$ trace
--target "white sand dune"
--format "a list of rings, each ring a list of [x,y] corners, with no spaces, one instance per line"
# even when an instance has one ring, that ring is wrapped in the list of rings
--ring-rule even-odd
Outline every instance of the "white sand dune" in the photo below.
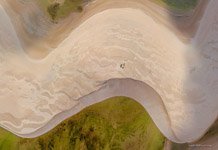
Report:
[[[24,51],[16,34],[15,25],[11,23],[10,18],[1,6],[0,9],[0,88],[0,125],[10,131],[22,137],[33,137],[38,136],[48,131],[64,119],[78,112],[82,109],[90,105],[101,101],[107,98],[115,96],[127,96],[133,98],[145,107],[157,126],[166,137],[173,141],[178,143],[195,141],[201,137],[216,119],[218,114],[218,68],[218,56],[217,52],[218,44],[217,11],[218,1],[211,0],[201,21],[200,26],[194,39],[189,45],[185,44],[168,28],[157,22],[147,13],[137,9],[127,8],[108,9],[97,14],[91,17],[70,33],[68,37],[55,49],[46,57],[41,60],[32,60]],[[125,64],[124,68],[120,67],[121,64]]]

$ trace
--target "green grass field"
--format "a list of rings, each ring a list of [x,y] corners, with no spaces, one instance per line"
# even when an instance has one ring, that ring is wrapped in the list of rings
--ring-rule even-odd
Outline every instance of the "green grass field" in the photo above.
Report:
[[[158,2],[158,3],[166,6],[173,10],[178,11],[189,11],[196,7],[196,6],[198,2],[198,0],[151,0],[157,2]]]
[[[159,150],[163,149],[164,142],[165,138],[160,132],[142,106],[133,100],[123,97],[115,97],[117,98],[112,98],[100,103],[91,106],[85,109],[79,113],[64,121],[55,128],[46,134],[34,139],[28,139],[20,138],[2,129],[0,131],[0,150],[12,150],[16,149],[25,150],[48,150],[52,149],[57,150],[69,150],[67,149],[76,150],[123,150]]]

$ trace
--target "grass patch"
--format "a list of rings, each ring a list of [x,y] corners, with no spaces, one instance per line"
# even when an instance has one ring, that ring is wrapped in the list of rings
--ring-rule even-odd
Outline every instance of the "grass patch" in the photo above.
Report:
[[[0,130],[0,150],[13,150],[17,148],[17,143],[18,145],[19,138],[13,134],[5,130],[1,129]]]
[[[75,12],[81,12],[83,11],[83,7],[82,7],[84,0],[63,0],[62,2],[58,2],[54,0],[37,0],[41,7],[46,11],[53,21],[57,21],[57,20],[65,17],[69,15],[70,13]]]
[[[74,12],[82,12],[83,8],[82,7],[82,2],[84,1],[80,0],[65,0],[63,4],[61,6],[57,13],[57,18],[62,18],[68,15],[69,13]]]
[[[10,139],[7,144],[3,144],[5,148],[17,146],[15,149],[27,150],[50,149],[58,150],[62,149],[66,150],[70,149],[77,150],[109,150],[114,149],[118,150],[125,149],[129,149],[133,150],[134,149],[159,150],[163,148],[164,141],[165,139],[153,122],[142,106],[136,102],[128,98],[122,97],[115,97],[117,98],[112,98],[100,103],[96,104],[92,106],[88,107],[79,113],[64,121],[52,130],[46,134],[39,137],[33,139],[29,139],[19,138],[10,133],[5,131],[0,131],[7,134],[0,134],[0,146],[5,139]]]
[[[168,7],[173,10],[180,11],[189,11],[195,8],[198,2],[198,0],[152,0],[158,2],[160,4],[166,5]]]

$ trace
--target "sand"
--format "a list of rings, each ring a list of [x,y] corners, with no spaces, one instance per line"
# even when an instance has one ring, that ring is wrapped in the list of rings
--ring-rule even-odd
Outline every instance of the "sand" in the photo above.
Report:
[[[0,57],[0,103],[0,125],[10,131],[22,137],[36,137],[48,131],[64,119],[78,112],[89,105],[99,102],[107,98],[115,96],[127,96],[136,100],[147,110],[157,126],[166,137],[175,142],[181,143],[194,141],[200,138],[207,130],[215,120],[218,114],[218,101],[216,100],[218,88],[217,83],[217,71],[216,38],[217,40],[216,27],[217,11],[215,6],[218,6],[218,1],[210,1],[196,34],[190,43],[184,43],[176,30],[170,30],[173,24],[170,25],[170,18],[165,15],[157,19],[158,14],[154,13],[152,9],[148,11],[141,8],[121,8],[114,8],[103,10],[88,18],[79,25],[55,48],[47,55],[41,59],[33,59],[24,49],[21,38],[18,37],[16,26],[1,6],[0,9],[0,48],[1,52]]]

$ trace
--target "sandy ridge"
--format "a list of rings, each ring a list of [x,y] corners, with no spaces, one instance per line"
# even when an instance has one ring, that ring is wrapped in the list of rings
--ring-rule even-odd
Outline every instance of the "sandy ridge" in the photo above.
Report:
[[[216,37],[214,32],[215,28],[214,23],[216,16],[214,15],[207,21],[208,15],[216,14],[215,6],[217,2],[211,1],[207,10],[213,11],[210,13],[205,13],[193,42],[189,45],[184,44],[178,37],[167,28],[149,16],[150,12],[145,13],[139,9],[123,8],[106,10],[97,14],[85,21],[78,27],[53,51],[45,58],[45,59],[35,62],[23,53],[16,53],[16,49],[23,51],[18,39],[10,40],[16,36],[13,30],[6,30],[4,24],[0,24],[0,37],[10,33],[10,38],[6,39],[1,45],[1,49],[6,51],[0,65],[2,78],[0,82],[2,86],[0,99],[6,106],[10,106],[9,102],[5,99],[14,99],[13,107],[0,108],[1,125],[14,133],[24,137],[35,137],[47,131],[63,119],[72,115],[79,111],[84,107],[112,96],[127,96],[135,99],[145,107],[160,130],[171,140],[177,142],[188,142],[193,141],[201,137],[217,117],[217,110],[218,105],[216,99],[217,88],[215,84],[217,80],[216,73],[216,54],[210,57],[216,45]],[[7,18],[2,8],[0,12],[1,20]],[[127,92],[131,86],[139,88],[132,92]],[[125,69],[119,68],[122,63],[127,64]],[[12,43],[15,47],[8,47],[8,45],[3,43]],[[103,85],[98,82],[102,82],[110,80]],[[6,20],[5,24],[10,24],[10,20]],[[8,115],[11,115],[11,119],[7,121]],[[204,33],[207,25],[208,33]],[[167,45],[169,38],[172,43]],[[213,39],[207,37],[213,34]],[[206,39],[201,40],[201,37],[206,37]],[[105,74],[105,71],[110,72],[110,74]],[[20,86],[21,84],[23,88],[16,88]],[[204,112],[203,115],[198,112]],[[119,78],[112,80],[108,79]]]

